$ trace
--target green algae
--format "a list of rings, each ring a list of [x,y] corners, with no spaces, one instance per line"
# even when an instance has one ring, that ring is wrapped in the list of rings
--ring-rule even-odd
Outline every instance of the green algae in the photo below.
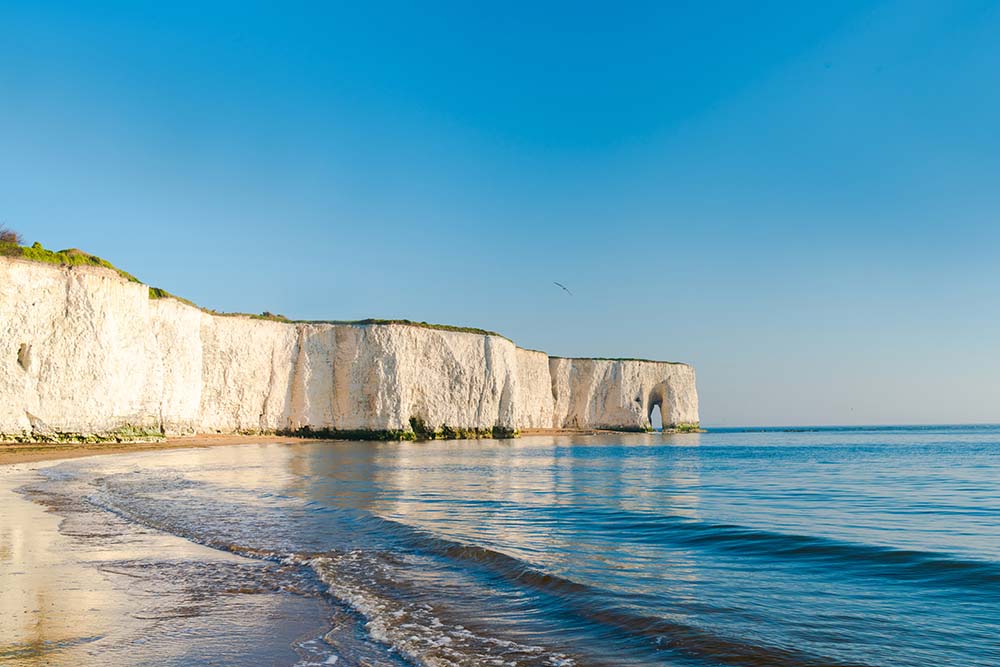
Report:
[[[305,427],[280,431],[280,435],[329,440],[398,441],[456,440],[463,439],[506,439],[520,437],[520,432],[516,429],[501,426],[485,427],[452,427],[445,424],[439,427],[428,426],[420,417],[412,417],[410,421],[410,429],[342,429]]]
[[[49,431],[27,431],[16,433],[0,433],[0,442],[66,444],[91,444],[114,443],[155,442],[165,440],[165,434],[161,430],[130,425],[126,425],[119,428],[106,431],[91,433],[66,432],[53,430]]]

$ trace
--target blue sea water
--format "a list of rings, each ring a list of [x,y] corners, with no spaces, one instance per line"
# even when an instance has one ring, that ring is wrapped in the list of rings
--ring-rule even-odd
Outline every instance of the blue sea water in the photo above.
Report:
[[[79,496],[95,511],[256,559],[268,560],[312,578],[337,615],[324,639],[314,639],[309,655],[317,663],[388,665],[572,665],[997,667],[1000,663],[1000,426],[976,425],[777,429],[714,429],[707,433],[536,437],[499,441],[443,441],[420,443],[321,442],[225,447],[72,461],[44,470],[49,485]]]

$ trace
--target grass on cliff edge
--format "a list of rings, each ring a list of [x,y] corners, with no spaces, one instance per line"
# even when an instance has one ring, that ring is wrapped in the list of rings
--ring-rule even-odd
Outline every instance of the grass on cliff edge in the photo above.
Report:
[[[116,267],[106,260],[78,249],[73,248],[57,251],[47,249],[37,242],[30,246],[21,246],[15,243],[6,243],[0,242],[0,256],[4,256],[20,258],[38,262],[71,266],[83,265],[103,267],[114,271],[131,282],[141,283],[136,277]]]
[[[563,357],[555,355],[548,355],[550,359],[567,359],[573,361],[629,361],[642,362],[657,363],[675,365],[690,365],[684,362],[668,361],[637,358],[620,357],[616,358],[606,357]]]
[[[511,340],[500,333],[479,328],[430,323],[423,321],[414,321],[406,319],[387,319],[369,318],[358,320],[297,320],[265,312],[259,315],[240,313],[227,313],[201,309],[214,315],[225,316],[238,316],[295,324],[365,325],[399,325],[436,330],[494,336]]]
[[[392,324],[446,331],[505,337],[496,332],[478,328],[419,322],[403,319],[321,320],[292,320],[281,315],[268,312],[256,314],[220,312],[201,307],[188,300],[170,293],[161,288],[149,287],[149,299],[171,298],[210,314],[219,316],[240,317],[296,324],[386,325]],[[22,246],[18,243],[0,240],[0,256],[14,257],[38,262],[69,266],[97,266],[112,270],[130,282],[141,283],[139,279],[104,259],[75,248],[57,251],[47,249],[37,242],[30,246]]]

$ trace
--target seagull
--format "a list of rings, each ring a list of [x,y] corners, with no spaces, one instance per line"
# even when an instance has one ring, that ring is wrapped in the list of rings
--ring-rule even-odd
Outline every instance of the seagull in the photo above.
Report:
[[[552,282],[559,287],[571,296],[573,295],[571,291],[564,285],[556,281]]]

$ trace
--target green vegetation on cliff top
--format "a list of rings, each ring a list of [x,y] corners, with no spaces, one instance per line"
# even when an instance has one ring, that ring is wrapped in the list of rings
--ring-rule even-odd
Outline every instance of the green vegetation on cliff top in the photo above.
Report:
[[[39,262],[68,266],[94,266],[112,270],[130,282],[141,283],[138,278],[103,259],[75,248],[57,251],[47,249],[37,242],[30,246],[20,246],[20,236],[0,226],[0,256],[5,256]],[[403,319],[321,320],[296,320],[268,312],[257,314],[221,312],[201,307],[186,299],[177,296],[157,287],[149,287],[149,299],[171,298],[215,316],[241,317],[295,324],[384,325],[401,325],[438,330],[492,336],[507,338],[496,332],[478,328],[420,322]]]
[[[57,251],[47,249],[37,242],[30,246],[21,246],[16,243],[5,242],[0,239],[0,256],[4,256],[20,258],[38,262],[71,266],[77,266],[84,265],[101,267],[112,270],[131,282],[141,282],[134,276],[116,267],[106,260],[78,249],[73,248]]]
[[[505,336],[493,331],[478,328],[457,326],[414,321],[405,319],[379,319],[371,318],[359,320],[300,320],[290,319],[282,315],[268,312],[257,314],[221,312],[201,307],[186,299],[177,296],[157,287],[149,287],[149,299],[170,298],[213,315],[232,317],[239,317],[295,324],[372,325],[400,325],[454,332],[496,336],[510,340]],[[135,276],[115,266],[108,261],[75,248],[58,251],[48,250],[37,242],[30,246],[21,246],[19,235],[0,226],[0,256],[14,257],[39,262],[71,266],[96,266],[112,270],[130,282],[141,283]],[[598,361],[637,361],[686,365],[679,362],[665,362],[646,359],[593,357],[588,359]],[[563,358],[549,354],[550,358],[558,359]]]
[[[667,361],[638,358],[634,358],[620,357],[616,358],[602,357],[563,357],[555,355],[548,355],[550,359],[565,359],[577,361],[632,361],[654,363],[662,363],[674,365],[689,365],[684,362]]]

